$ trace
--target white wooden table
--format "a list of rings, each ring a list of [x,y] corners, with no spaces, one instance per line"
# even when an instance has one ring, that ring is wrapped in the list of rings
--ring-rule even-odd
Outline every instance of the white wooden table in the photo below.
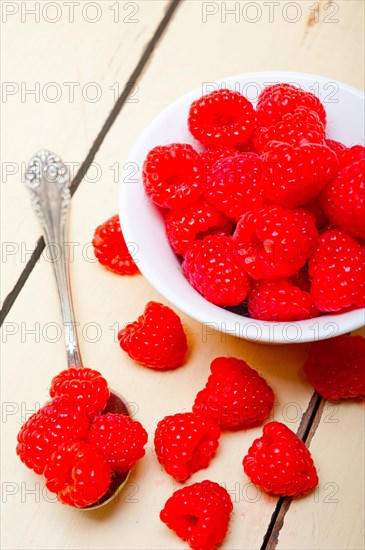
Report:
[[[305,345],[266,347],[214,333],[203,339],[203,326],[182,314],[192,352],[186,366],[171,373],[159,373],[137,366],[120,350],[116,340],[117,327],[135,319],[149,299],[167,302],[141,277],[117,277],[95,263],[89,246],[95,226],[117,211],[118,184],[127,154],[145,125],[168,104],[191,89],[229,75],[260,70],[292,70],[321,74],[363,88],[364,4],[361,0],[203,2],[199,0],[183,0],[178,3],[163,0],[55,2],[11,1],[2,3],[2,112],[3,132],[2,155],[2,369],[2,545],[4,549],[182,549],[188,547],[158,520],[159,510],[178,485],[160,469],[153,451],[153,434],[157,421],[166,415],[189,409],[214,357],[229,354],[245,359],[265,377],[275,390],[278,402],[272,416],[299,432],[309,445],[321,476],[318,489],[307,497],[293,502],[264,496],[249,483],[241,467],[242,457],[262,428],[223,435],[219,452],[208,469],[195,473],[190,482],[208,478],[225,484],[234,501],[234,513],[223,549],[364,549],[364,403],[348,402],[335,405],[318,399],[300,371],[308,349]],[[102,371],[111,384],[133,403],[136,415],[150,433],[146,456],[133,471],[128,485],[117,502],[94,512],[81,512],[59,504],[44,490],[42,480],[21,464],[15,455],[16,435],[22,423],[46,398],[50,378],[66,366],[56,292],[47,255],[43,252],[38,223],[30,208],[28,193],[23,184],[24,163],[42,146],[57,152],[74,169],[70,240],[73,244],[71,274],[84,363]]]

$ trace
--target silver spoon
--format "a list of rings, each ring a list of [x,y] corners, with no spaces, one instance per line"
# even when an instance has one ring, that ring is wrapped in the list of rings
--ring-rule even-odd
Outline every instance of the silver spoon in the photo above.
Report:
[[[26,174],[26,186],[30,189],[32,207],[38,216],[43,230],[43,235],[52,263],[55,276],[63,321],[65,342],[68,367],[83,368],[80,350],[77,336],[75,319],[72,301],[68,266],[69,260],[69,250],[66,245],[68,210],[71,197],[69,185],[69,171],[58,156],[46,150],[41,150],[29,162]],[[96,503],[81,510],[95,509],[110,502],[121,490],[125,484],[130,472],[120,474],[114,473],[108,492]],[[127,405],[120,395],[110,390],[110,397],[102,414],[115,413],[130,415]]]

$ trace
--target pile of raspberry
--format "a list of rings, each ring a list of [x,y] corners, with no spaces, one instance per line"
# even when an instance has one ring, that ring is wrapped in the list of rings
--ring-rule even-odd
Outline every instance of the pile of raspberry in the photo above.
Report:
[[[147,441],[147,433],[139,422],[126,415],[107,412],[110,393],[107,382],[98,371],[86,368],[79,369],[71,368],[58,374],[52,381],[50,389],[51,400],[28,419],[23,425],[19,433],[16,451],[22,462],[36,473],[45,476],[47,489],[56,494],[60,502],[79,508],[85,508],[105,500],[109,497],[110,488],[117,475],[120,481],[145,453],[144,447]]]
[[[289,84],[282,83],[266,87],[259,96],[256,108],[239,92],[224,89],[210,93],[193,102],[188,115],[189,130],[197,143],[197,150],[191,144],[177,143],[155,147],[148,154],[143,165],[143,181],[146,194],[163,212],[167,237],[175,253],[182,257],[182,269],[189,283],[210,302],[223,307],[241,306],[244,301],[251,318],[272,321],[293,321],[311,318],[330,312],[341,312],[365,306],[365,183],[365,148],[359,144],[349,147],[328,138],[326,131],[326,111],[319,99],[311,93]]]

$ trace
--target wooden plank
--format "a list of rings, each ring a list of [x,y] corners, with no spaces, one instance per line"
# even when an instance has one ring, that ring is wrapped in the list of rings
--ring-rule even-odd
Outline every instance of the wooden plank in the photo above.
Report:
[[[128,80],[170,2],[163,0],[136,2],[103,0],[98,2],[83,1],[78,3],[56,2],[51,3],[33,2],[4,2],[2,13],[2,29],[4,49],[2,57],[2,130],[7,139],[2,140],[2,202],[8,206],[2,210],[2,273],[1,300],[11,291],[29,259],[40,234],[38,224],[29,210],[29,196],[23,184],[25,165],[37,150],[45,147],[55,151],[66,161],[74,176],[92,145],[107,116],[124,90],[131,90],[130,103],[138,102],[138,89],[135,83]],[[86,173],[86,179],[98,178],[99,167],[94,163]]]

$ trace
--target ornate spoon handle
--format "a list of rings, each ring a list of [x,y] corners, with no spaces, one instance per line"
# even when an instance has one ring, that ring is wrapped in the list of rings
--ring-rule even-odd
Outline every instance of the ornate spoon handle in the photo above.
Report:
[[[65,242],[67,231],[67,215],[70,202],[69,175],[67,168],[58,156],[46,150],[41,150],[29,162],[26,174],[26,184],[30,191],[32,207],[38,216],[43,230],[43,234],[47,248],[47,252],[51,259],[56,280],[63,321],[68,367],[82,368],[81,356],[78,342],[71,294],[68,265],[69,261],[69,250]]]

